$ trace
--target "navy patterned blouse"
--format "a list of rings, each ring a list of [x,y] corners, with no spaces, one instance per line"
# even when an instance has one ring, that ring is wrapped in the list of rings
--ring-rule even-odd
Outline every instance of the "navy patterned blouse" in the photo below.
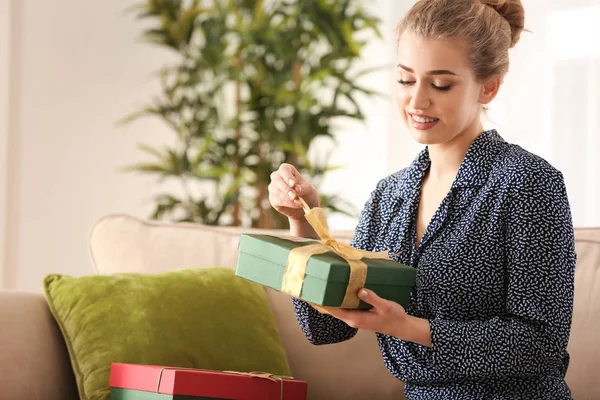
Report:
[[[477,137],[468,149],[451,189],[433,216],[418,247],[416,243],[416,217],[421,185],[431,162],[426,147],[410,166],[380,181],[362,211],[352,246],[371,251],[389,250],[395,260],[417,268],[417,280],[406,312],[430,321],[432,348],[377,333],[379,345],[386,365],[393,375],[405,383],[405,392],[408,399],[528,399],[571,399],[570,390],[564,380],[569,361],[566,349],[570,333],[574,291],[574,270],[576,258],[571,213],[562,174],[541,158],[505,141],[494,129]],[[320,314],[307,303],[293,298],[297,319],[308,340],[315,345],[340,342],[352,338],[357,330],[332,316]]]

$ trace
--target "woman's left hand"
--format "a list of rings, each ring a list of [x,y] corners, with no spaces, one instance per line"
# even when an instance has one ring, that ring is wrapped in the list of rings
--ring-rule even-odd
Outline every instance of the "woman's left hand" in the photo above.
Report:
[[[397,337],[403,340],[415,342],[427,346],[431,346],[430,331],[429,321],[409,315],[401,305],[392,301],[384,299],[376,295],[373,291],[366,289],[362,289],[359,293],[359,298],[363,301],[373,306],[370,310],[356,310],[336,308],[327,308],[327,311],[334,317],[341,320],[351,327],[359,329],[363,329],[384,334]]]

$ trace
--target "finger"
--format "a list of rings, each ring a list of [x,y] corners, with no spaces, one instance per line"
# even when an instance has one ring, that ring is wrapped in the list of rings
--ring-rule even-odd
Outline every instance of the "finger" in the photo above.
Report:
[[[390,306],[389,300],[384,299],[380,297],[372,291],[364,288],[359,291],[358,296],[362,301],[371,305],[375,308],[375,311],[385,312],[389,310]]]
[[[278,171],[277,171],[286,185],[294,190],[298,196],[304,196],[308,194],[312,191],[314,191],[314,189],[310,183],[303,177],[293,165],[284,163],[280,167]]]
[[[279,190],[280,189],[276,187],[268,191],[270,192],[269,196],[271,204],[277,209],[286,208],[284,207],[297,209],[302,207],[301,203],[297,200],[292,200],[289,195],[286,195],[283,191]]]
[[[289,201],[284,202],[289,205],[288,206],[296,208],[302,204],[298,199],[298,194],[296,189],[289,187],[284,181],[280,174],[276,174],[272,175],[271,182],[269,186],[269,191],[277,192],[283,194]]]
[[[301,182],[302,178],[297,170],[294,166],[290,164],[285,163],[280,166],[279,171],[281,177],[286,184],[290,187],[294,187],[297,183]]]
[[[310,183],[306,181],[302,178],[300,178],[300,183],[297,183],[292,187],[299,196],[304,196],[309,194],[314,189]]]
[[[278,175],[272,182],[280,192],[284,193],[287,196],[292,200],[293,200],[297,199],[298,193],[297,194],[297,189],[289,186],[284,180],[284,178],[280,175]]]

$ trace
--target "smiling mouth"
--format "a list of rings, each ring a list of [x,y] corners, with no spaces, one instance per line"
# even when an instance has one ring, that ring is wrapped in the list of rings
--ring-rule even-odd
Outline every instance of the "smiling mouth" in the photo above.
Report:
[[[439,119],[431,117],[425,116],[421,116],[414,114],[409,114],[414,121],[420,123],[430,123],[438,121]]]

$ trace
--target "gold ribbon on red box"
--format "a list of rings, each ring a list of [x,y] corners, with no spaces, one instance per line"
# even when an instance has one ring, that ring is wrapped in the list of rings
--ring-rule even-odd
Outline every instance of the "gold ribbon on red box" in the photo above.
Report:
[[[279,382],[280,384],[279,394],[280,400],[284,400],[284,379],[295,379],[290,376],[277,375],[266,372],[254,371],[250,372],[228,371],[218,371],[202,369],[193,368],[175,367],[164,367],[160,369],[157,384],[156,393],[160,393],[160,387],[162,379],[163,371],[168,370],[181,370],[198,371],[213,372],[224,373],[249,376],[253,378],[266,379],[271,380],[269,381]]]

